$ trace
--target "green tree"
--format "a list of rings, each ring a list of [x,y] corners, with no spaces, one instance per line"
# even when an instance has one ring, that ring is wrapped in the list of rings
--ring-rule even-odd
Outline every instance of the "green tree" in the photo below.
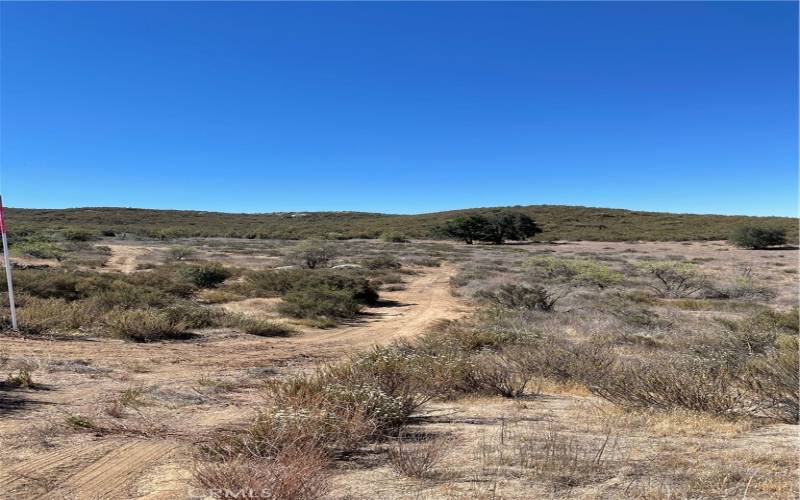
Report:
[[[460,217],[447,222],[440,229],[439,233],[448,238],[462,240],[469,244],[479,241],[497,244],[501,244],[508,240],[521,241],[526,240],[542,232],[533,219],[523,213],[504,211],[486,216],[482,215],[474,215],[467,217]]]

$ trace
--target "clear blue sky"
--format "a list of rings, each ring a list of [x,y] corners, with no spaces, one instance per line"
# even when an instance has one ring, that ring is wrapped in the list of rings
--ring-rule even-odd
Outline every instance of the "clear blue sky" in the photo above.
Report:
[[[798,190],[798,6],[792,2],[559,3],[1,3],[0,156],[3,192],[9,205],[21,207],[120,206],[255,212],[313,210],[353,210],[414,213],[465,207],[546,203],[629,208],[673,212],[796,215]]]

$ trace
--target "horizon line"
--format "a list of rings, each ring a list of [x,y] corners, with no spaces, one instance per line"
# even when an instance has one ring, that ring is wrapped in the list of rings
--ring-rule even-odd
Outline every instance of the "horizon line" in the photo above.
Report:
[[[237,215],[271,215],[307,213],[311,214],[320,213],[343,213],[388,216],[415,216],[472,210],[505,209],[536,207],[552,207],[598,209],[632,212],[682,215],[693,216],[751,217],[800,219],[800,214],[790,215],[758,215],[737,213],[685,212],[657,211],[659,210],[595,206],[544,203],[524,205],[520,204],[451,208],[440,210],[422,212],[402,213],[350,210],[287,210],[265,211],[242,211],[208,210],[189,208],[166,208],[123,206],[83,206],[61,207],[20,207],[4,206],[8,210],[73,210],[106,209],[141,210],[178,212],[211,213]]]

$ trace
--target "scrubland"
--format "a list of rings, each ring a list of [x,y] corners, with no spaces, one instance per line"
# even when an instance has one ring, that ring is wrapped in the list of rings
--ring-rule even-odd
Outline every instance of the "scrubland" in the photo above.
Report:
[[[560,242],[505,245],[475,245],[397,238],[308,242],[214,238],[137,240],[108,237],[96,242],[70,239],[17,250],[21,333],[3,333],[0,359],[5,380],[0,388],[0,497],[22,498],[566,498],[796,498],[798,394],[797,249],[741,250],[722,242]]]

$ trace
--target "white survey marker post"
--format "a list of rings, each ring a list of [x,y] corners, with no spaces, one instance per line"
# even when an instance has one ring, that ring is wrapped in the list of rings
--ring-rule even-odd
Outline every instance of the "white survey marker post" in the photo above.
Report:
[[[9,252],[7,239],[5,218],[2,197],[0,194],[0,233],[2,236],[2,243],[6,274],[7,279],[8,297],[11,317],[12,327],[13,330],[18,330],[14,294],[13,290],[12,269]]]

